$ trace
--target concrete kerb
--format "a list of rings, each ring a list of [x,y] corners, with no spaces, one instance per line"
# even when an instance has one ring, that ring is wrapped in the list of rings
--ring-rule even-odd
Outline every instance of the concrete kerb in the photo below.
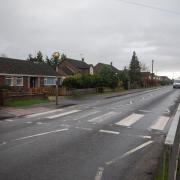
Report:
[[[180,148],[180,113],[180,104],[177,109],[176,113],[173,119],[168,133],[165,140],[165,149],[164,154],[165,152],[164,159],[164,163],[162,163],[168,167],[163,169],[168,169],[168,180],[175,180],[176,178],[177,168],[178,164],[178,160]],[[162,178],[165,179],[165,176]],[[168,162],[167,160],[168,158]]]

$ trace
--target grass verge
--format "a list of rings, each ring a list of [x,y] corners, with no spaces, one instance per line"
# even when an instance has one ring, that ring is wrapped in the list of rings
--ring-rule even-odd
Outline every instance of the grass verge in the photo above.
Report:
[[[47,99],[43,99],[42,98],[38,99],[27,99],[15,100],[11,100],[5,103],[5,106],[14,107],[16,107],[29,106],[42,103],[46,103],[51,102]]]

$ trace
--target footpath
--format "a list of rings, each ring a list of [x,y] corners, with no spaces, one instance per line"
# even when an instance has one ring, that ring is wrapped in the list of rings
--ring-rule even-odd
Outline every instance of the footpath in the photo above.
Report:
[[[48,111],[54,109],[56,109],[70,106],[77,105],[92,101],[99,100],[121,96],[135,93],[148,91],[153,89],[155,88],[149,88],[147,89],[138,89],[130,90],[122,92],[115,92],[98,94],[82,96],[73,97],[63,96],[59,96],[58,101],[58,106],[55,105],[55,102],[53,102],[38,104],[30,106],[22,107],[14,108],[16,107],[0,107],[0,121],[3,120],[10,118],[18,117],[23,116],[30,114]]]

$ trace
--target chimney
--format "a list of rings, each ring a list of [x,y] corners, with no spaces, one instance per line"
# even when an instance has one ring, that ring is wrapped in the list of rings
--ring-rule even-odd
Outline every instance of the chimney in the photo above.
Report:
[[[82,62],[84,62],[84,58],[82,58]]]
[[[113,66],[113,63],[111,61],[110,65]]]

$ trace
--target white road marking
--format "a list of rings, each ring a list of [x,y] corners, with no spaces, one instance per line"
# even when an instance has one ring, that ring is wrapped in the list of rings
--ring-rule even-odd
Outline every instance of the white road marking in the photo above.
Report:
[[[46,124],[47,123],[40,122],[35,123],[38,125]]]
[[[94,180],[101,180],[103,175],[104,167],[99,167]]]
[[[169,115],[170,111],[168,108],[165,110],[165,113],[168,113]]]
[[[7,142],[2,142],[0,145],[0,146],[3,145],[7,144]]]
[[[56,115],[46,117],[49,119],[54,119],[55,118],[60,117],[71,114],[82,111],[80,110],[74,110],[66,112]]]
[[[88,120],[88,122],[92,122],[95,123],[93,122],[99,123],[106,120],[111,117],[118,114],[117,112],[112,111],[110,112],[109,112],[105,114],[101,115],[90,120]]]
[[[28,121],[23,123],[30,124],[33,122],[29,121]]]
[[[138,110],[141,112],[148,113],[152,112],[153,111],[145,110]]]
[[[145,139],[151,139],[151,136],[147,136],[139,135],[138,137]]]
[[[11,119],[7,119],[4,121],[9,122],[13,122],[15,120]]]
[[[132,114],[131,115],[116,123],[115,122],[116,125],[125,126],[129,127],[130,126],[138,121],[145,116],[142,114],[136,114],[134,113]]]
[[[164,130],[165,127],[168,121],[169,121],[169,117],[163,116],[159,117],[159,118],[150,128],[150,129],[159,130]]]
[[[116,131],[103,130],[99,130],[99,132],[101,132],[106,133],[119,135],[120,133]]]
[[[48,111],[34,114],[30,115],[27,115],[26,118],[30,118],[35,117],[42,115],[53,113],[58,112],[64,110],[62,109],[56,109],[54,110]]]
[[[153,143],[155,141],[149,141],[145,143],[144,143],[139,146],[138,146],[135,148],[127,152],[121,156],[113,159],[114,160],[112,160],[108,162],[106,162],[106,165],[110,165],[114,163],[123,158],[125,158],[125,157],[130,155],[143,148]]]
[[[74,128],[84,130],[90,131],[94,130],[91,128],[87,128],[75,126],[77,127]]]
[[[74,121],[87,117],[91,115],[93,115],[99,112],[100,111],[93,111],[82,115],[78,118],[73,119]]]
[[[49,134],[56,133],[69,130],[70,129],[65,128],[67,129],[60,129],[52,131],[42,133],[36,134],[29,136],[18,138],[14,140],[17,141],[27,139],[36,137],[45,135]]]

